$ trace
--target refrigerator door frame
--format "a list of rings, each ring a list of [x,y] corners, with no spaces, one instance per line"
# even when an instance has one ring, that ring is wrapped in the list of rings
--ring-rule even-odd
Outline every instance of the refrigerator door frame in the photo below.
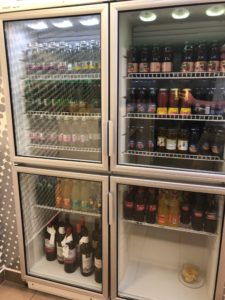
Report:
[[[148,0],[142,0],[138,1],[124,1],[112,3],[110,5],[110,87],[111,85],[110,94],[110,102],[109,141],[109,146],[110,166],[114,175],[122,175],[137,176],[138,171],[138,176],[146,178],[161,178],[178,180],[193,181],[195,180],[207,183],[220,183],[225,182],[225,173],[208,172],[203,170],[202,171],[198,170],[195,172],[191,169],[179,169],[171,167],[162,167],[158,166],[142,167],[138,165],[134,166],[123,165],[118,163],[118,158],[120,154],[118,151],[118,141],[120,137],[118,136],[118,100],[119,82],[120,78],[118,78],[119,70],[118,56],[119,42],[119,13],[125,11],[129,11],[141,9],[168,8],[168,7],[190,5],[196,4],[196,5],[225,2],[224,1],[208,0],[203,0],[199,1],[193,0],[157,0],[149,2]]]
[[[141,179],[131,178],[126,177],[110,176],[110,186],[109,209],[109,214],[110,234],[111,232],[110,240],[111,244],[110,245],[110,262],[111,278],[110,282],[111,288],[111,300],[122,300],[125,298],[120,298],[117,293],[118,291],[117,287],[118,277],[118,234],[118,210],[117,187],[118,184],[130,184],[143,186],[147,187],[164,188],[196,192],[208,193],[212,194],[225,195],[225,186],[212,186],[201,184],[196,184],[166,181],[159,180]],[[223,220],[222,228],[221,243],[220,251],[219,255],[218,260],[217,278],[214,292],[215,296],[214,300],[219,300],[223,298],[224,291],[225,275],[225,221]]]
[[[71,293],[75,293],[80,294],[87,297],[91,297],[101,299],[108,299],[109,295],[109,237],[108,233],[109,228],[108,219],[108,200],[109,180],[108,176],[88,174],[75,172],[63,171],[47,169],[41,169],[28,167],[18,166],[13,166],[13,181],[15,202],[17,227],[18,233],[19,252],[20,256],[21,269],[21,273],[22,279],[28,282],[32,282],[38,286],[39,285],[48,286],[54,288],[59,288],[65,290],[65,297],[67,292],[71,297]],[[34,175],[43,175],[61,177],[69,178],[73,179],[90,180],[97,181],[102,183],[102,224],[103,254],[103,273],[102,292],[100,293],[92,291],[88,291],[83,288],[68,286],[64,283],[59,283],[51,281],[48,281],[48,279],[43,279],[35,277],[26,273],[26,266],[25,247],[23,230],[22,217],[22,209],[20,195],[19,182],[18,173],[22,173]],[[49,292],[52,290],[50,288]]]
[[[108,171],[108,107],[109,100],[108,89],[108,82],[109,78],[108,73],[108,17],[109,11],[107,2],[104,4],[99,4],[63,8],[36,10],[32,11],[32,15],[29,11],[10,13],[0,15],[0,42],[3,46],[0,55],[0,60],[2,69],[2,73],[4,93],[6,100],[6,107],[7,119],[9,134],[10,154],[12,162],[37,166],[68,169],[72,169],[103,172]],[[39,19],[72,16],[87,15],[89,14],[100,14],[101,18],[101,29],[100,33],[101,39],[101,117],[102,115],[101,123],[102,145],[102,161],[98,163],[94,162],[70,160],[65,158],[60,159],[54,158],[44,158],[21,156],[16,153],[16,143],[13,125],[13,111],[12,100],[10,94],[10,75],[7,64],[7,51],[6,47],[3,22],[6,21],[11,21],[33,19]]]

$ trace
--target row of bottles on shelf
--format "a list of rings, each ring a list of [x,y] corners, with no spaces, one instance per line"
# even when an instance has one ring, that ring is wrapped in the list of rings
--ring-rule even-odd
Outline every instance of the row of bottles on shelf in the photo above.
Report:
[[[129,125],[127,129],[127,150],[147,151],[152,152],[156,151],[159,152],[175,153],[197,155],[208,155],[219,156],[222,160],[224,151],[224,129],[221,127],[203,127],[198,126],[189,128],[185,127],[181,127],[180,129],[173,127],[163,127],[161,126],[157,128],[154,125],[144,126],[144,122],[140,123],[132,120]]]
[[[64,179],[45,176],[39,176],[37,180],[36,186],[37,202],[40,205],[44,205],[52,207],[76,210],[77,211],[82,211],[96,213],[101,213],[102,206],[101,185],[100,183],[91,181]]]
[[[199,231],[204,231],[212,233],[216,233],[218,221],[218,203],[214,196],[207,194],[183,192],[174,190],[148,188],[133,186],[129,186],[123,195],[123,213],[125,219],[133,220],[139,222],[147,222],[147,223],[171,226],[182,226]]]
[[[148,113],[162,115],[175,115],[179,114],[184,115],[194,114],[199,115],[220,115],[224,116],[225,102],[225,92],[224,88],[217,89],[213,88],[209,88],[205,89],[201,88],[196,88],[192,89],[186,88],[181,90],[177,88],[168,89],[166,88],[162,88],[158,89],[154,88],[130,88],[128,91],[128,95],[126,105],[126,113]],[[213,99],[216,95],[217,100]]]
[[[86,82],[60,81],[50,81],[39,80],[37,81],[26,81],[24,90],[25,104],[26,111],[38,111],[59,112],[82,113],[101,113],[101,86],[99,82],[92,82],[94,81]]]
[[[94,40],[89,41],[73,42],[60,42],[54,41],[47,43],[46,42],[42,43],[33,42],[27,44],[27,48],[24,52],[24,57],[26,65],[26,70],[27,74],[42,74],[67,73],[71,74],[76,73],[82,73],[86,74],[100,71],[100,56],[101,52],[100,45],[100,41]]]
[[[186,42],[183,48],[181,62],[178,71],[185,72],[215,72],[219,71],[224,72],[225,70],[225,44],[215,42],[208,44],[204,42],[200,42],[197,46],[192,43]],[[175,47],[168,45],[161,47],[158,45],[153,45],[151,48],[146,46],[141,48],[134,46],[129,48],[127,55],[128,59],[127,68],[128,74],[133,73],[166,72],[171,72],[175,71],[174,63],[174,59],[178,55],[174,55],[175,51]]]
[[[69,216],[67,214],[65,221],[56,217],[55,219],[49,221],[45,231],[44,239],[46,259],[49,261],[53,261],[57,259],[58,263],[63,264],[66,273],[73,273],[79,268],[82,275],[85,276],[90,276],[94,273],[95,281],[98,283],[102,283],[102,237],[100,221],[96,219],[93,231],[90,236],[84,217],[81,218],[80,222],[75,224],[75,227],[70,224]],[[91,225],[93,229],[93,224],[91,224]]]
[[[29,119],[30,123],[29,135],[31,144],[36,145],[49,145],[66,147],[85,148],[96,148],[96,149],[101,147],[101,120],[93,118],[77,119],[73,119],[69,116],[59,116],[55,117],[49,116],[46,117],[42,115],[38,116],[33,116]]]

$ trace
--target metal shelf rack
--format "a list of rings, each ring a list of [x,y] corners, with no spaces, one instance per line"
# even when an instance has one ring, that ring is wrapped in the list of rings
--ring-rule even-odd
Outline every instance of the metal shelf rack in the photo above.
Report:
[[[27,147],[29,147],[37,149],[55,150],[59,151],[63,151],[80,152],[92,152],[99,153],[101,152],[101,148],[91,148],[73,147],[60,146],[54,145],[48,145],[42,144],[44,145],[35,144],[31,144]]]

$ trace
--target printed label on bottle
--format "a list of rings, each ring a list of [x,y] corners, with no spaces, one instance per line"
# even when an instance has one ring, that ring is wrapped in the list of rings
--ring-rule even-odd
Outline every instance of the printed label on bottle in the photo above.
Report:
[[[158,224],[165,224],[166,222],[166,216],[163,214],[158,214]]]
[[[169,150],[176,150],[177,144],[177,140],[175,139],[166,139],[166,149]]]
[[[137,112],[140,113],[145,113],[147,108],[146,104],[144,103],[138,103],[137,106]]]
[[[223,146],[220,144],[213,144],[211,147],[211,149],[212,153],[216,155],[220,155],[221,154],[223,150]]]
[[[58,246],[57,244],[57,257],[58,261],[63,262],[64,261],[63,252],[63,247],[62,246]]]
[[[199,218],[203,217],[203,213],[201,212],[194,212],[194,216],[198,218]]]
[[[58,141],[61,142],[63,141],[63,134],[61,133],[59,134],[58,135]]]
[[[207,62],[205,61],[196,61],[195,64],[195,72],[205,72],[207,69]]]
[[[63,208],[67,209],[71,209],[71,199],[69,198],[64,198],[63,201]]]
[[[63,200],[62,197],[57,196],[56,199],[56,207],[58,208],[62,208],[62,206],[63,202],[62,204]]]
[[[95,267],[98,269],[102,269],[102,260],[100,259],[95,258],[94,263]]]
[[[188,142],[189,141],[185,140],[178,139],[178,150],[183,151],[187,151],[188,149]]]
[[[190,144],[189,148],[189,152],[193,154],[197,154],[198,150],[197,145],[195,144]]]
[[[165,147],[166,143],[166,141],[165,137],[162,137],[158,136],[157,139],[157,146],[160,147]]]
[[[76,258],[76,251],[75,247],[74,249],[69,249],[69,248],[67,244],[65,247],[63,247],[64,263],[66,264],[75,262]],[[67,249],[69,250],[64,251],[64,248],[66,249]]]
[[[142,151],[144,148],[144,142],[142,141],[137,141],[136,147],[138,148],[136,149]]]
[[[222,60],[220,63],[220,71],[225,72],[225,60]]]
[[[52,240],[46,239],[45,240],[45,252],[48,253],[53,253],[55,250],[55,244],[50,241]]]
[[[190,211],[190,207],[186,205],[185,205],[181,207],[182,211],[186,212]]]
[[[214,220],[212,221],[217,220],[217,214],[215,213],[206,213],[206,219],[210,220]]]
[[[218,61],[209,61],[208,64],[207,71],[210,72],[214,72],[219,71],[220,67],[220,62]]]
[[[76,210],[80,208],[81,201],[77,199],[72,199],[72,209]]]
[[[176,214],[174,215],[169,215],[169,223],[172,225],[176,225],[180,223],[180,216]]]
[[[157,110],[157,114],[162,115],[168,114],[167,113],[167,107],[158,107]]]
[[[128,208],[133,208],[134,206],[134,202],[129,201],[125,201],[125,207]]]
[[[129,140],[128,145],[128,146],[130,150],[134,150],[135,148],[135,140]]]
[[[139,72],[142,73],[148,73],[149,71],[149,63],[145,62],[146,63],[139,63]]]
[[[154,150],[154,141],[152,140],[148,140],[147,144],[148,148],[148,151],[153,152]]]
[[[172,107],[168,108],[168,114],[178,114],[179,110],[178,112],[178,108],[175,108]]]
[[[138,71],[138,63],[128,63],[127,70],[128,68],[128,73],[137,73]]]
[[[155,212],[157,208],[157,207],[154,203],[153,205],[149,205],[148,208],[149,212]]]
[[[148,104],[147,108],[147,112],[150,113],[155,113],[156,111],[156,104],[155,103],[151,103],[149,104]]]
[[[207,152],[208,150],[209,152],[209,143],[208,142],[204,142],[201,147],[203,150]]]
[[[68,63],[67,68],[68,71],[72,71],[72,63]]]
[[[143,212],[145,209],[145,205],[143,204],[136,204],[135,209],[135,210],[139,212]]]
[[[162,62],[162,72],[172,72],[172,62]]]
[[[129,113],[133,113],[135,110],[135,104],[133,103],[128,103],[126,107],[126,112]]]
[[[92,254],[91,252],[89,256],[87,256],[84,254],[82,254],[82,265],[83,273],[87,273],[87,274],[91,272],[92,270]]]
[[[71,134],[63,134],[63,142],[67,143],[71,142]]]
[[[184,107],[180,109],[180,114],[185,114],[183,115],[191,114],[191,108],[184,108]]]
[[[159,62],[151,62],[150,65],[150,72],[156,72],[157,73],[161,71],[161,63]]]
[[[205,106],[204,113],[207,115],[211,114],[210,113],[210,106],[208,105],[209,106]]]
[[[182,62],[181,68],[181,72],[193,72],[194,70],[194,62]]]

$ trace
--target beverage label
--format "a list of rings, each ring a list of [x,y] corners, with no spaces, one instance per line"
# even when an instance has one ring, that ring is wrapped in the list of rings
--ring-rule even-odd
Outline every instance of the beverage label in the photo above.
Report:
[[[194,211],[194,216],[198,218],[204,217],[203,216],[203,212],[197,211],[195,213]]]
[[[162,115],[168,114],[167,113],[167,107],[158,107],[157,110],[157,114]]]
[[[221,72],[225,72],[225,60],[222,60],[220,63],[220,70]]]
[[[95,257],[94,264],[97,269],[102,269],[102,260],[100,259],[96,259]]]
[[[71,135],[71,137],[72,143],[76,143],[78,140],[78,135],[74,133],[74,134]]]
[[[128,142],[128,146],[130,150],[134,150],[135,148],[135,140],[129,140]]]
[[[51,243],[49,239],[45,239],[45,252],[48,253],[53,253],[55,250],[55,245]]]
[[[57,196],[56,199],[56,207],[58,208],[62,208],[63,204],[63,202],[62,204],[63,200],[62,197]]]
[[[178,114],[178,108],[177,107],[175,108],[171,107],[169,108],[168,109],[168,114]]]
[[[219,71],[220,67],[220,61],[210,61],[208,62],[207,71],[210,72],[214,72]]]
[[[81,201],[77,199],[72,199],[72,209],[77,210],[79,210],[81,203]]]
[[[214,220],[212,221],[217,220],[217,215],[218,214],[209,212],[207,213],[206,214],[206,219],[210,220]]]
[[[150,212],[155,212],[157,210],[157,206],[154,204],[152,204],[148,206],[149,213]]]
[[[181,207],[182,211],[186,212],[190,211],[190,207],[188,205],[184,205]]]
[[[126,208],[130,208],[130,209],[134,207],[134,202],[130,201],[125,201],[125,206]]]
[[[159,62],[151,62],[150,65],[150,72],[156,72],[157,73],[161,71],[161,63]]]
[[[71,134],[63,134],[63,142],[68,143],[72,142],[71,141]]]
[[[143,204],[136,204],[135,209],[135,210],[139,212],[143,212],[145,209],[145,205]]]
[[[186,72],[193,72],[194,70],[194,62],[182,62],[181,68],[181,72],[185,73]]]
[[[177,146],[177,140],[175,139],[166,139],[166,149],[169,150],[176,150]]]
[[[178,213],[178,215],[176,214],[173,215],[172,213],[170,216],[169,214],[169,223],[172,225],[178,225],[180,222],[180,217]]]
[[[158,224],[164,225],[165,223],[166,225],[167,220],[166,215],[162,214],[158,214]]]
[[[201,147],[202,149],[203,150],[207,152],[208,152],[210,147],[208,142],[207,141],[203,143]]]
[[[138,71],[138,63],[128,63],[127,69],[128,71],[128,73],[137,73]]]
[[[142,73],[148,73],[149,71],[149,63],[145,62],[146,63],[139,63],[139,72]]]
[[[96,66],[96,62],[92,60],[89,62],[89,69],[91,70],[95,70]]]
[[[61,133],[59,134],[58,135],[58,142],[61,142],[59,143],[63,142],[63,134]]]
[[[197,145],[195,144],[190,144],[189,147],[189,152],[192,154],[197,154],[198,150]]]
[[[183,151],[187,151],[188,149],[188,142],[189,141],[185,140],[178,139],[178,150]]]
[[[71,248],[70,250],[68,245],[65,245],[65,247],[63,247],[64,263],[66,264],[67,262],[67,264],[75,262],[76,256],[76,248],[72,249]]]
[[[148,140],[147,143],[148,151],[153,152],[154,150],[154,140]]]
[[[163,137],[158,136],[157,139],[157,146],[160,147],[165,147],[166,143],[166,139],[167,138]]]
[[[92,262],[93,262],[92,258],[92,254],[91,252],[89,256],[87,255],[86,257],[86,254],[82,254],[82,265],[83,273],[86,273],[87,274],[91,272],[92,270]]]
[[[138,151],[139,149],[141,152],[144,148],[144,142],[142,141],[137,141],[136,147]]]
[[[220,155],[222,153],[223,149],[223,145],[219,144],[213,144],[211,147],[211,149],[212,153],[216,155]]]
[[[161,65],[162,69],[162,72],[172,72],[172,62],[162,62],[162,67]]]
[[[57,257],[58,261],[63,262],[64,261],[63,252],[63,247],[58,245],[57,245]]]
[[[67,209],[71,209],[71,199],[69,198],[64,198],[63,201],[63,208]]]
[[[72,70],[72,63],[68,63],[67,65],[67,69],[70,73]]]
[[[205,61],[196,61],[195,64],[195,72],[205,72],[207,69],[207,62]]]
[[[206,105],[208,106],[205,106],[205,114],[208,115],[210,114],[210,105]]]
[[[137,112],[140,113],[145,113],[147,110],[147,105],[144,103],[141,103],[137,104]]]
[[[135,103],[127,103],[126,110],[127,113],[134,113],[135,111]]]
[[[43,142],[44,140],[45,142],[45,134],[43,133],[39,133],[39,140]]]
[[[180,110],[180,114],[187,115],[187,114],[191,114],[191,108],[181,108]]]
[[[147,107],[147,112],[150,113],[154,113],[152,114],[156,113],[156,104],[154,103],[149,103]]]

